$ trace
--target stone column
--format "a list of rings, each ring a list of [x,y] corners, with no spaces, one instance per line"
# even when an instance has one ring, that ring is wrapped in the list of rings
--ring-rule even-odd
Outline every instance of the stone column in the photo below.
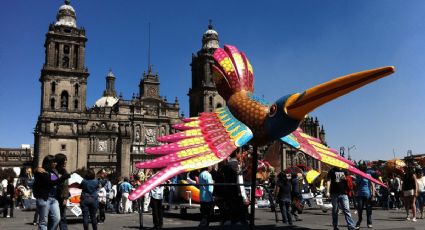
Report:
[[[117,172],[123,177],[129,176],[130,172],[130,152],[131,142],[130,138],[120,138],[120,141],[118,142],[117,161],[118,166],[117,168]]]
[[[75,170],[80,168],[85,167],[87,168],[88,158],[89,146],[90,148],[89,139],[87,138],[78,138],[77,143],[77,152],[75,156],[74,161],[70,166],[71,170]]]
[[[50,147],[49,142],[50,144],[50,138],[47,136],[40,136],[39,139],[38,160],[38,165],[36,166],[41,166],[43,161],[44,157],[50,154]]]

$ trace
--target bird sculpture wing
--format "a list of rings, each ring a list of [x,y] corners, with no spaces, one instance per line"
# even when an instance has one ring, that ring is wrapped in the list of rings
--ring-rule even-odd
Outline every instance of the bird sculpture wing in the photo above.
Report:
[[[169,143],[155,147],[145,149],[146,154],[163,155],[155,159],[144,162],[140,162],[135,165],[138,168],[162,168],[159,172],[149,179],[130,194],[129,199],[135,200],[170,178],[181,173],[192,171],[196,169],[207,167],[218,163],[225,159],[234,151],[239,147],[247,143],[253,136],[251,130],[244,124],[236,119],[226,107],[224,107],[208,113],[201,113],[200,117],[183,119],[183,123],[172,126],[181,132],[165,136],[158,137],[157,141]]]
[[[386,187],[387,186],[378,180],[363,172],[355,167],[353,162],[344,158],[339,155],[337,151],[326,146],[322,144],[320,140],[308,135],[299,128],[287,136],[280,139],[280,140],[289,145],[307,154],[315,159],[327,164],[333,166],[348,170],[348,171],[367,179],[373,182],[382,186]]]

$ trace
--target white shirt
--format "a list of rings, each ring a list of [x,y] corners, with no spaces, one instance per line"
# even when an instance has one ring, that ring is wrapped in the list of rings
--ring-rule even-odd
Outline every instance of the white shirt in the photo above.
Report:
[[[150,191],[150,197],[155,198],[153,199],[161,200],[163,199],[163,195],[164,187],[162,186],[158,186],[156,187]]]
[[[425,192],[425,178],[424,176],[422,177],[417,179],[418,187],[419,192]]]
[[[8,182],[6,179],[4,179],[1,181],[0,190],[0,195],[4,195],[2,194],[5,193],[7,188]]]

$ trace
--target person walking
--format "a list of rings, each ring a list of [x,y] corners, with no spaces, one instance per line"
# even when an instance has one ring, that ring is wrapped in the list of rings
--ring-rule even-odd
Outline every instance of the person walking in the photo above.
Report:
[[[16,198],[15,193],[15,187],[13,183],[14,182],[14,178],[13,176],[9,176],[7,179],[7,185],[4,192],[4,212],[3,214],[5,218],[13,218],[15,205]]]
[[[277,179],[277,183],[276,183],[274,192],[275,198],[279,205],[282,217],[282,222],[285,224],[293,225],[293,223],[291,215],[291,199],[292,201],[291,194],[291,186],[292,188],[290,179],[292,175],[288,174],[287,175],[282,172],[281,171],[278,175]]]
[[[143,202],[143,212],[147,213],[148,211],[149,213],[150,199],[150,195],[151,194],[147,193],[144,195]],[[146,169],[145,176],[145,180],[148,180],[151,176],[152,178],[152,171],[150,169]]]
[[[85,176],[80,185],[81,190],[82,189],[80,205],[82,210],[83,218],[83,224],[84,230],[89,230],[89,215],[91,220],[93,230],[97,230],[97,221],[96,214],[99,206],[98,197],[98,190],[100,187],[100,183],[95,177],[95,173],[93,169],[88,169]]]
[[[6,218],[13,218],[14,213],[15,201],[15,187],[13,183],[14,179],[11,175],[7,179],[7,184],[5,189],[4,190],[4,202],[3,217]]]
[[[364,207],[366,209],[367,225],[368,228],[372,228],[372,200],[375,196],[376,192],[374,183],[373,183],[366,179],[359,176],[358,175],[356,179],[357,197],[357,208],[358,220],[356,224],[356,228],[360,228],[360,227],[362,220],[362,215]],[[366,173],[366,168],[362,168],[362,171]]]
[[[329,171],[327,176],[328,180],[327,185],[327,197],[331,197],[332,203],[332,222],[334,230],[339,230],[338,225],[338,213],[340,207],[346,219],[348,230],[359,229],[354,226],[354,222],[351,215],[349,207],[349,202],[347,193],[348,187],[345,170],[335,167]]]
[[[302,197],[300,191],[300,185],[297,173],[292,173],[290,183],[291,181],[291,196],[292,200],[291,207],[292,205],[291,212],[291,213],[294,217],[296,222],[297,221],[303,221],[301,220],[303,219],[299,218],[298,213],[301,213],[303,208],[302,205],[301,200],[302,202]]]
[[[120,186],[123,181],[122,182],[121,177],[119,177],[114,180],[116,180],[115,182],[117,183],[113,183],[112,190],[114,194],[113,200],[112,202],[116,213],[119,214],[121,213],[120,206],[121,201],[122,197],[121,191],[120,190]]]
[[[250,202],[246,194],[245,188],[243,185],[235,186],[231,185],[229,186],[225,186],[226,191],[224,199],[225,203],[229,205],[229,209],[230,219],[231,224],[240,224],[244,225],[247,224],[248,212],[248,206]],[[242,157],[242,153],[238,150],[235,150],[230,156],[228,160],[227,164],[223,165],[224,183],[231,183],[244,184],[242,166],[240,163]],[[254,200],[251,205],[254,205]],[[224,225],[228,225],[225,222]]]
[[[423,176],[423,172],[421,168],[417,168],[416,172],[418,189],[419,194],[417,198],[419,207],[420,215],[420,219],[422,219],[424,218],[424,214],[425,196],[425,177]]]
[[[33,186],[33,194],[36,199],[36,203],[39,222],[38,229],[40,230],[53,229],[53,230],[57,229],[60,221],[60,213],[59,204],[57,198],[57,186],[70,177],[69,174],[65,174],[59,177],[59,175],[56,169],[57,164],[54,155],[47,155],[42,162],[42,167],[37,169],[35,172],[35,178]]]
[[[66,230],[68,229],[67,224],[66,212],[67,206],[66,208],[67,201],[70,195],[69,192],[68,184],[68,180],[64,180],[62,183],[58,184],[57,189],[57,199],[59,203],[60,216],[59,229],[62,230]],[[55,155],[55,159],[57,163],[56,168],[60,176],[64,175],[68,173],[66,169],[67,159],[66,155],[61,153],[59,153]]]
[[[104,186],[100,186],[99,190],[98,191],[99,210],[99,215],[98,224],[103,224],[106,218],[105,214],[106,210],[107,202],[107,194],[106,189]]]
[[[124,177],[124,181],[120,184],[119,189],[121,193],[122,205],[123,209],[123,213],[129,213],[131,208],[131,204],[130,206],[131,201],[129,201],[128,197],[130,192],[132,191],[132,187],[130,183],[129,184],[129,179],[128,177]]]
[[[398,175],[394,174],[391,176],[393,177],[391,183],[391,193],[393,193],[394,194],[392,198],[393,202],[393,208],[397,210],[401,208],[402,204],[401,203],[402,187],[402,183],[400,178]]]
[[[201,173],[199,174],[200,192],[200,201],[201,221],[198,227],[205,227],[209,226],[210,218],[210,216],[213,211],[214,206],[213,191],[213,185],[201,185],[204,184],[213,184],[214,182],[210,173],[211,169],[212,169],[211,166],[206,168],[201,169]]]
[[[416,197],[418,194],[418,184],[417,186],[416,176],[412,167],[408,167],[405,174],[403,178],[402,190],[403,192],[404,202],[406,213],[406,220],[410,220],[409,211],[410,208],[412,211],[412,221],[415,222],[417,221],[416,216]]]
[[[164,187],[162,186],[158,186],[156,187],[150,191],[149,196],[150,194],[150,205],[152,209],[152,216],[154,225],[153,229],[161,229],[163,226],[163,211],[162,206],[164,191]]]

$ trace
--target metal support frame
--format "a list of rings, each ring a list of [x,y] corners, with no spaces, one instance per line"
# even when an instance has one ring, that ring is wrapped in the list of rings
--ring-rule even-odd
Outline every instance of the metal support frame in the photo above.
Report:
[[[251,185],[250,203],[251,207],[250,216],[250,230],[253,230],[255,227],[255,200],[256,180],[256,175],[257,173],[258,161],[257,146],[253,146],[252,166]]]

